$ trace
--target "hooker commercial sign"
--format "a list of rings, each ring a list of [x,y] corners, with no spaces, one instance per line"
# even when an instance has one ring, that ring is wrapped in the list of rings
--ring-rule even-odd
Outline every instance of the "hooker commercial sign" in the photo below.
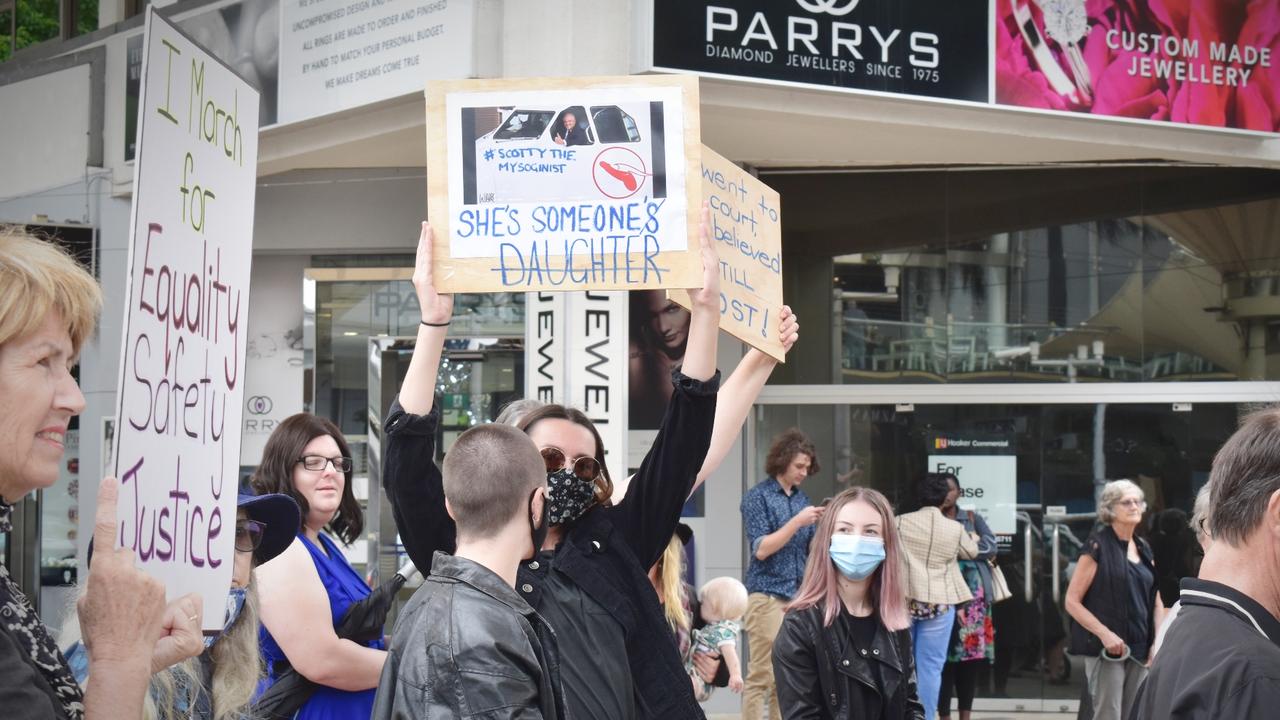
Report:
[[[990,76],[985,63],[973,60],[989,56],[988,0],[714,0],[699,2],[684,0],[654,0],[654,66],[776,80],[833,87],[982,102],[990,98]]]
[[[1237,0],[1198,0],[1193,4],[1147,0],[654,0],[654,67],[852,90],[876,91],[927,98],[1154,122],[1274,133],[1280,130],[1280,71],[1275,62],[1280,49],[1280,4]]]

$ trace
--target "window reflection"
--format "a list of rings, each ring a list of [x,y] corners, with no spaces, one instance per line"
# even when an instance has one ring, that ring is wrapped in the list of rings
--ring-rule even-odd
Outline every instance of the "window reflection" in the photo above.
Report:
[[[809,327],[822,327],[831,312],[834,338],[801,337],[807,355],[775,380],[786,383],[1103,382],[1266,380],[1280,375],[1280,253],[1273,248],[1280,229],[1280,173],[1151,168],[1092,170],[1022,170],[784,175],[764,178],[781,191],[787,217],[797,218],[784,238],[788,299]],[[834,304],[813,283],[826,269],[831,274]],[[830,377],[815,357],[834,360]],[[899,193],[906,178],[919,190]],[[831,342],[830,354],[816,344]]]

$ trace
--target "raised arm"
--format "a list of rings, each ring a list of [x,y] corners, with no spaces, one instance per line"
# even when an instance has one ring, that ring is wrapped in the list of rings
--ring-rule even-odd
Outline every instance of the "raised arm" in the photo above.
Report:
[[[453,296],[436,292],[432,278],[434,233],[429,224],[423,222],[415,260],[415,270],[412,279],[420,306],[422,324],[419,325],[415,347],[406,376],[399,393],[399,401],[404,410],[415,415],[427,415],[432,409],[438,370],[453,310]]]
[[[263,624],[282,649],[294,669],[313,682],[342,690],[359,691],[377,687],[386,656],[386,651],[369,648],[338,637],[334,629],[330,600],[309,553],[299,537],[280,555],[257,568],[255,573],[260,599],[260,616]]]
[[[733,372],[722,385],[716,411],[710,447],[700,469],[691,494],[718,468],[734,444],[751,409],[777,363],[774,358],[753,348],[746,353]],[[798,338],[799,324],[789,306],[783,305],[779,314],[779,336],[785,352],[789,351]]]
[[[421,309],[422,323],[419,327],[414,352],[399,394],[384,423],[385,441],[383,467],[383,487],[391,504],[393,517],[407,553],[416,566],[427,574],[435,551],[453,552],[456,542],[456,528],[445,507],[441,473],[435,461],[435,440],[440,411],[434,407],[434,391],[444,343],[452,313],[453,300],[451,295],[436,293],[432,277],[432,247],[435,237],[429,225],[423,223],[418,246],[413,281]]]
[[[704,203],[701,211],[699,235],[699,242],[703,273],[703,287],[689,290],[692,306],[690,325],[686,350],[681,370],[689,378],[699,381],[707,381],[715,374],[720,312],[720,268],[718,256],[710,237],[710,217],[708,205]]]
[[[685,358],[680,371],[673,374],[675,388],[658,433],[627,490],[625,498],[612,511],[615,525],[623,534],[642,567],[652,567],[665,549],[679,520],[681,510],[707,454],[712,432],[719,380],[715,367],[719,314],[719,262],[710,237],[709,209],[703,204],[699,234],[703,272],[703,288],[689,290],[693,306]]]

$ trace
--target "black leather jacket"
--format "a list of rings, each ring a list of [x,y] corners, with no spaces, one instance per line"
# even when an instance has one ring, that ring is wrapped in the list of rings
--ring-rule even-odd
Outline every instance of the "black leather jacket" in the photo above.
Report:
[[[565,718],[555,634],[534,610],[496,574],[473,561],[437,552],[429,576],[412,597],[397,621],[380,681],[371,718],[375,720],[405,720],[421,718],[472,718],[488,720],[556,720]]]
[[[892,720],[924,720],[924,710],[919,702],[910,630],[892,632],[879,624],[869,653],[856,651],[852,640],[841,631],[842,625],[839,620],[824,628],[822,607],[816,607],[788,612],[773,645],[773,662],[779,705],[785,720],[850,720],[862,705],[858,698],[869,692],[885,698],[885,718]],[[870,669],[873,662],[878,664],[883,684],[876,684]]]

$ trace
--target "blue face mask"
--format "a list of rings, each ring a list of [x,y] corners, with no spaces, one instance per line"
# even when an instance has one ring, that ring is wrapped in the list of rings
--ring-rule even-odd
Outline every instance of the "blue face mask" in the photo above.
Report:
[[[212,647],[220,637],[228,631],[243,610],[247,594],[247,588],[242,587],[238,588],[231,588],[228,593],[224,626],[220,634],[204,637],[204,644],[206,649]]]
[[[858,535],[836,534],[831,537],[830,553],[832,560],[843,575],[850,580],[863,580],[870,576],[880,565],[886,557],[884,543],[881,538]]]

